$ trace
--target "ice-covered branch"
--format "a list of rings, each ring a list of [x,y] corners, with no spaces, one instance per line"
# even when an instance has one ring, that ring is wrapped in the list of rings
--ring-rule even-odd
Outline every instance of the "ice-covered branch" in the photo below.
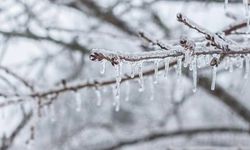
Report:
[[[192,21],[188,18],[182,14],[180,13],[178,14],[177,15],[177,20],[190,28],[195,30],[204,35],[207,40],[210,41],[212,46],[216,47],[216,48],[224,51],[228,51],[229,50],[229,46],[228,43],[224,42],[227,40],[223,39],[226,37],[223,37],[217,34],[214,34],[207,30],[199,26],[199,25]]]
[[[144,52],[132,54],[127,54],[110,51],[102,49],[93,49],[91,54],[90,55],[90,59],[93,61],[101,61],[106,60],[110,62],[111,62],[112,65],[116,65],[123,61],[132,62],[147,61],[151,61],[157,59],[164,59],[169,57],[173,57],[173,58],[181,56],[185,56],[185,52],[183,49],[182,51],[177,49],[176,50],[166,51],[162,51]],[[218,50],[208,51],[197,51],[192,53],[192,56],[208,55],[212,55],[216,54],[228,56],[232,57],[235,55],[240,56],[238,55],[243,55],[250,54],[250,49],[243,49],[245,50],[237,51],[222,51]]]

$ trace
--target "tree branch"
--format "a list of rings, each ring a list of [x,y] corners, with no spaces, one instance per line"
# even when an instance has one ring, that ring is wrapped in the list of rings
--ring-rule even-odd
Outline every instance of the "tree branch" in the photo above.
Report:
[[[217,134],[226,133],[249,134],[250,132],[250,130],[248,129],[239,128],[231,127],[202,127],[204,128],[186,129],[174,131],[172,131],[157,133],[151,133],[148,135],[142,137],[131,139],[124,141],[120,141],[113,145],[109,147],[101,149],[102,150],[113,150],[121,148],[126,146],[130,146],[147,142],[152,142],[156,140],[167,138],[172,138],[180,136],[188,136],[186,137],[195,136],[201,134],[212,134],[210,133]]]

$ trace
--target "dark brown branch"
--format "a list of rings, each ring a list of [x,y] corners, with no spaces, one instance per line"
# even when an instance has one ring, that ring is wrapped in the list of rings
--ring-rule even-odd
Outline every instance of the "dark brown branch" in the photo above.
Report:
[[[170,48],[162,44],[158,41],[155,41],[146,36],[143,32],[139,32],[139,36],[145,40],[149,43],[151,43],[151,44],[159,46],[161,49],[166,50],[170,50]]]
[[[28,123],[30,120],[32,116],[32,112],[27,113],[29,114],[24,114],[24,116],[22,120],[10,135],[10,136],[6,138],[6,137],[2,139],[2,144],[0,148],[0,150],[5,150],[9,149],[12,145],[14,141],[18,135],[22,130]]]
[[[79,44],[78,42],[74,41],[70,43],[62,42],[64,41],[57,40],[49,36],[41,36],[34,34],[31,32],[25,32],[21,33],[23,32],[9,31],[11,32],[4,31],[0,31],[0,35],[1,34],[5,36],[17,38],[25,38],[33,40],[42,41],[48,41],[53,43],[58,44],[65,47],[70,49],[71,50],[77,50],[84,54],[88,53],[88,49],[85,47]]]
[[[231,94],[226,90],[219,85],[216,85],[216,90],[214,91],[210,90],[210,86],[211,82],[207,77],[199,77],[199,86],[203,88],[206,92],[218,98],[218,101],[220,101],[227,105],[229,108],[235,112],[240,116],[246,121],[249,123],[250,123],[250,111],[245,105],[241,104],[237,98]]]
[[[132,146],[137,144],[141,144],[147,142],[152,142],[156,140],[168,138],[174,138],[180,136],[187,136],[185,137],[195,136],[201,134],[212,134],[210,133],[217,134],[225,133],[242,134],[249,134],[250,132],[250,130],[248,129],[239,128],[231,127],[204,127],[206,128],[187,129],[180,130],[174,131],[163,132],[157,133],[152,133],[148,135],[142,137],[131,139],[125,141],[121,141],[109,147],[100,150],[114,150],[127,146]]]
[[[114,26],[124,32],[128,34],[133,36],[137,36],[137,33],[129,27],[126,23],[116,16],[114,15],[112,11],[104,11],[104,9],[97,5],[95,1],[91,0],[81,0],[77,1],[73,1],[73,2],[68,4],[68,6],[78,10],[80,11],[84,11],[81,5],[83,5],[88,9],[92,11],[92,15],[98,18],[103,21],[108,23]]]

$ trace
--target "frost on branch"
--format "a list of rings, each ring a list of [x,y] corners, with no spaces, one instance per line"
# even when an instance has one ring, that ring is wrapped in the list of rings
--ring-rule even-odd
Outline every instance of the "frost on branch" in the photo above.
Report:
[[[192,83],[194,92],[197,90],[199,69],[208,68],[212,71],[213,80],[211,79],[211,89],[216,89],[215,85],[217,72],[224,68],[230,72],[236,70],[237,68],[244,69],[244,78],[248,78],[249,70],[249,60],[250,48],[248,45],[248,39],[244,40],[241,35],[246,33],[245,29],[248,24],[246,20],[238,20],[221,31],[216,33],[213,33],[198,25],[182,14],[177,14],[177,20],[194,31],[200,33],[201,37],[195,38],[185,37],[178,40],[167,41],[166,43],[155,41],[141,32],[139,35],[147,42],[151,43],[153,46],[150,51],[143,51],[135,53],[127,53],[101,49],[94,49],[91,51],[90,58],[93,61],[100,62],[100,73],[105,75],[106,66],[110,63],[115,69],[114,78],[109,80],[97,79],[89,81],[85,81],[77,84],[68,84],[66,81],[62,82],[63,86],[61,85],[45,91],[35,91],[25,83],[27,82],[20,80],[31,89],[31,93],[23,96],[13,95],[11,96],[3,94],[2,96],[9,99],[6,102],[0,103],[0,107],[22,103],[30,99],[39,99],[39,109],[51,104],[56,100],[61,93],[68,92],[76,92],[84,88],[92,88],[96,90],[97,105],[101,105],[102,100],[98,98],[102,95],[101,90],[106,86],[112,86],[114,89],[114,105],[117,111],[120,109],[121,91],[120,93],[121,84],[125,83],[126,87],[131,84],[127,83],[131,80],[135,80],[139,81],[139,91],[143,92],[144,88],[149,88],[144,86],[144,82],[147,76],[152,76],[152,83],[160,83],[161,70],[162,71],[167,80],[169,72],[170,72],[175,68],[178,76],[187,75],[187,70],[190,70],[190,75],[193,79]],[[126,100],[129,100],[130,88],[126,88],[127,97]],[[124,74],[128,72],[122,68],[127,65],[129,68],[129,74]],[[152,84],[151,89],[154,89],[156,85]],[[80,104],[81,102],[77,100],[76,105]],[[149,66],[155,66],[150,69]]]
[[[196,92],[198,79],[197,78],[198,73],[198,69],[203,67],[210,66],[212,71],[212,75],[211,90],[215,90],[216,79],[217,75],[217,71],[221,63],[225,64],[225,69],[229,68],[229,71],[232,71],[235,63],[231,61],[235,59],[233,58],[244,58],[244,62],[243,59],[236,60],[240,64],[236,66],[241,69],[244,63],[245,69],[245,73],[244,77],[247,78],[249,71],[249,62],[248,55],[250,52],[250,48],[239,43],[226,36],[232,34],[233,30],[236,30],[242,26],[247,25],[241,23],[234,25],[232,25],[221,32],[213,33],[198,25],[182,14],[177,14],[177,20],[185,25],[201,34],[202,38],[198,39],[194,39],[186,37],[176,41],[164,44],[158,41],[155,41],[151,39],[142,32],[139,33],[140,37],[146,41],[156,46],[157,48],[151,51],[135,53],[123,53],[115,51],[111,51],[103,49],[93,49],[89,58],[94,61],[110,62],[115,68],[119,68],[120,64],[129,64],[131,68],[131,72],[130,77],[132,80],[136,75],[136,70],[138,70],[139,85],[140,85],[139,91],[142,92],[144,89],[143,66],[144,63],[148,64],[150,63],[154,66],[152,76],[153,74],[153,83],[157,83],[158,79],[159,71],[164,70],[164,76],[166,77],[171,67],[175,66],[177,76],[182,76],[182,67],[186,68],[189,67],[189,70],[192,71],[193,85],[193,92]],[[120,77],[116,77],[116,79],[119,79],[116,86],[117,91],[119,91],[120,83]],[[227,5],[228,1],[224,3]]]

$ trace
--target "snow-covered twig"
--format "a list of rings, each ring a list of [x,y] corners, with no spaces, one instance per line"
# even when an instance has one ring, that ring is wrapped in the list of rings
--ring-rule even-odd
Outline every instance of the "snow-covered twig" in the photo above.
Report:
[[[106,60],[110,62],[111,62],[112,65],[116,65],[123,61],[131,62],[148,61],[158,59],[164,59],[168,57],[173,57],[173,58],[186,55],[185,54],[184,51],[177,50],[165,51],[142,52],[141,53],[129,54],[115,52],[102,49],[93,49],[91,55],[90,54],[90,59],[93,61],[101,61]],[[220,54],[218,55],[224,54],[222,55],[233,57],[231,56],[238,55],[236,56],[250,54],[250,49],[243,49],[245,50],[237,51],[222,51],[218,50],[208,51],[199,51],[193,52],[192,56],[207,55]]]

